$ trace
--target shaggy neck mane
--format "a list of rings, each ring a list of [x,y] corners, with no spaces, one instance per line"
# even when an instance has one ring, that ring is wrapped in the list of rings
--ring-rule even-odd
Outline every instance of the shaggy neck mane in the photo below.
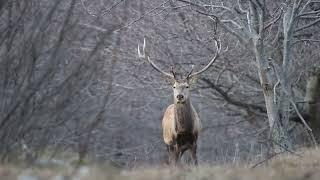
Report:
[[[191,103],[189,99],[188,99],[183,103],[179,103],[175,102],[174,107],[175,111],[175,115],[176,129],[177,133],[183,133],[192,132],[193,128],[192,113]]]

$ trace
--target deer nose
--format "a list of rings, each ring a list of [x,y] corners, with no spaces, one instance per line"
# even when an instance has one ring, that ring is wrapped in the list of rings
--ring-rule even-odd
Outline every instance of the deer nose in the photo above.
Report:
[[[179,94],[178,96],[177,94],[177,99],[180,100],[181,100],[185,97],[183,95]]]

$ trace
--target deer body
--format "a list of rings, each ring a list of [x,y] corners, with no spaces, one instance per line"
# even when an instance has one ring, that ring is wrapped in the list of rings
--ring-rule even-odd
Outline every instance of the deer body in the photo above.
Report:
[[[169,158],[169,163],[173,163],[176,164],[186,150],[190,150],[194,164],[197,164],[197,155],[196,157],[198,135],[201,129],[201,125],[199,117],[191,103],[189,94],[189,88],[190,80],[200,74],[206,71],[215,61],[218,57],[221,48],[220,44],[218,40],[216,40],[217,53],[213,58],[204,68],[197,72],[193,73],[193,67],[192,69],[185,78],[179,79],[177,78],[175,73],[172,67],[170,73],[163,71],[154,63],[150,59],[149,55],[146,54],[145,49],[145,39],[144,41],[142,55],[138,45],[138,54],[140,58],[146,58],[153,68],[167,77],[173,80],[173,94],[174,104],[169,105],[166,110],[164,114],[162,122],[163,138],[168,150]]]
[[[190,113],[190,118],[186,119],[181,119],[184,118],[178,115],[180,114],[176,114],[175,105],[171,104],[172,105],[168,106],[164,114],[163,120],[162,121],[163,137],[165,144],[169,145],[173,143],[178,134],[189,133],[195,133],[197,136],[201,129],[201,123],[199,118],[195,110],[192,106],[192,104],[190,109],[185,108],[185,110],[180,112],[183,113],[181,112],[191,111],[186,113]],[[192,125],[188,131],[178,131],[179,121],[189,121],[186,123],[192,123]]]
[[[196,165],[197,163],[196,151],[197,141],[198,135],[201,129],[201,123],[199,118],[195,110],[189,100],[184,104],[171,104],[166,110],[162,121],[163,137],[164,141],[167,146],[167,148],[169,155],[169,162],[176,162],[183,154],[185,150],[190,149],[191,151],[193,160]]]

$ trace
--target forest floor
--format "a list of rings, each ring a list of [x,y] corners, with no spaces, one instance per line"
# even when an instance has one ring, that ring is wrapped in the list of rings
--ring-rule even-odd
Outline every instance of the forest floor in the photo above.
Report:
[[[7,180],[70,180],[124,180],[128,179],[133,180],[185,180],[210,180],[214,179],[221,180],[295,180],[320,180],[320,150],[310,149],[304,149],[297,152],[297,154],[283,154],[278,156],[271,160],[268,164],[264,163],[254,168],[250,165],[246,164],[245,167],[236,166],[217,166],[199,165],[199,167],[181,167],[177,168],[169,167],[156,167],[152,166],[146,167],[139,167],[128,170],[120,169],[108,164],[93,165],[83,165],[75,169],[74,167],[64,165],[44,166],[24,167],[20,165],[7,164],[5,165],[0,165],[0,180]]]

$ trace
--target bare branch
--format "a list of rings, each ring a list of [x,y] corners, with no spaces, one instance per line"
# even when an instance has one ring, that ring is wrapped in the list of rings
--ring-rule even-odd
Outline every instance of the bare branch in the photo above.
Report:
[[[240,2],[240,0],[237,0],[238,7],[239,9],[242,13],[246,13],[247,15],[248,11],[246,9],[245,11]]]
[[[266,29],[277,22],[280,18],[281,19],[283,12],[283,8],[280,8],[280,12],[281,11],[278,16],[277,16],[271,20],[271,21],[267,23],[268,24],[264,26],[264,29]]]
[[[89,24],[82,23],[78,23],[79,26],[81,26],[95,30],[101,32],[107,32],[108,30],[99,26],[97,26]]]
[[[318,11],[311,11],[303,13],[302,12],[296,17],[306,16],[307,15],[311,15],[315,14],[320,13],[320,10],[316,10]]]
[[[266,113],[266,111],[264,107],[255,104],[251,104],[245,103],[241,101],[234,99],[233,98],[229,96],[229,94],[212,82],[209,79],[205,78],[201,78],[202,82],[203,81],[210,86],[210,88],[214,89],[221,95],[224,100],[233,105],[246,109],[248,111],[254,112],[254,111],[258,112],[256,114],[262,113]]]
[[[114,31],[119,31],[129,27],[134,24],[146,17],[148,15],[152,13],[158,9],[163,6],[170,1],[168,0],[165,1],[159,5],[155,7],[147,12],[141,15],[137,18],[127,24],[123,26],[122,26],[116,30]]]
[[[207,7],[216,8],[222,9],[232,12],[232,10],[228,7],[221,5],[203,5],[203,7]]]
[[[275,84],[273,88],[274,94],[274,103],[277,103],[277,98],[276,89],[279,84],[280,84],[280,80],[278,79],[277,83]]]
[[[298,42],[320,42],[320,40],[316,39],[298,39],[300,40],[296,40],[296,41],[292,43],[294,44]]]
[[[303,30],[312,26],[319,22],[320,22],[320,18],[308,24],[297,29],[296,29],[295,33],[296,32]]]
[[[81,2],[82,6],[87,13],[92,16],[95,17],[98,15],[93,12],[87,7],[86,6],[83,0],[81,0]]]
[[[262,5],[259,1],[255,0],[248,0],[255,5],[255,6],[261,10],[263,9],[262,6]]]
[[[309,131],[313,131],[312,130],[308,125],[303,117],[300,113],[296,105],[292,99],[289,99],[289,100],[293,106],[297,114],[305,126]]]
[[[229,23],[235,26],[239,29],[243,29],[242,28],[239,24],[234,21],[230,19],[226,20],[220,20],[220,22],[225,23]]]
[[[217,15],[215,14],[204,12],[205,8],[203,6],[193,2],[185,0],[177,0],[180,2],[185,3],[198,8],[202,10],[201,11],[197,9],[193,9],[198,13],[204,15],[208,17],[215,22],[220,24],[222,28],[223,28],[228,32],[233,35],[237,37],[241,43],[246,44],[247,44],[248,40],[248,38],[241,34],[242,33],[237,32],[231,27],[230,27],[224,23],[220,21]],[[249,11],[245,11],[247,12],[247,16],[249,17]],[[244,28],[244,27],[239,26],[237,27],[241,27],[242,31]]]
[[[224,71],[225,73],[226,69],[226,66],[224,66],[220,71],[217,76],[215,82],[215,84],[218,84],[221,77]]]
[[[125,0],[118,0],[120,1],[116,2],[107,9],[106,10],[103,14],[104,15],[106,15],[110,13],[112,9],[113,9],[117,6],[122,2]]]
[[[307,16],[302,16],[299,18],[304,19],[316,19],[320,18],[320,16],[314,16],[311,15]]]
[[[268,161],[276,156],[285,152],[286,151],[279,151],[281,152],[274,153],[266,158],[258,162],[252,166],[251,165],[251,169],[253,169],[262,164]]]
[[[302,8],[300,12],[304,12],[304,11],[306,8],[311,2],[311,0],[308,0],[308,1]]]

